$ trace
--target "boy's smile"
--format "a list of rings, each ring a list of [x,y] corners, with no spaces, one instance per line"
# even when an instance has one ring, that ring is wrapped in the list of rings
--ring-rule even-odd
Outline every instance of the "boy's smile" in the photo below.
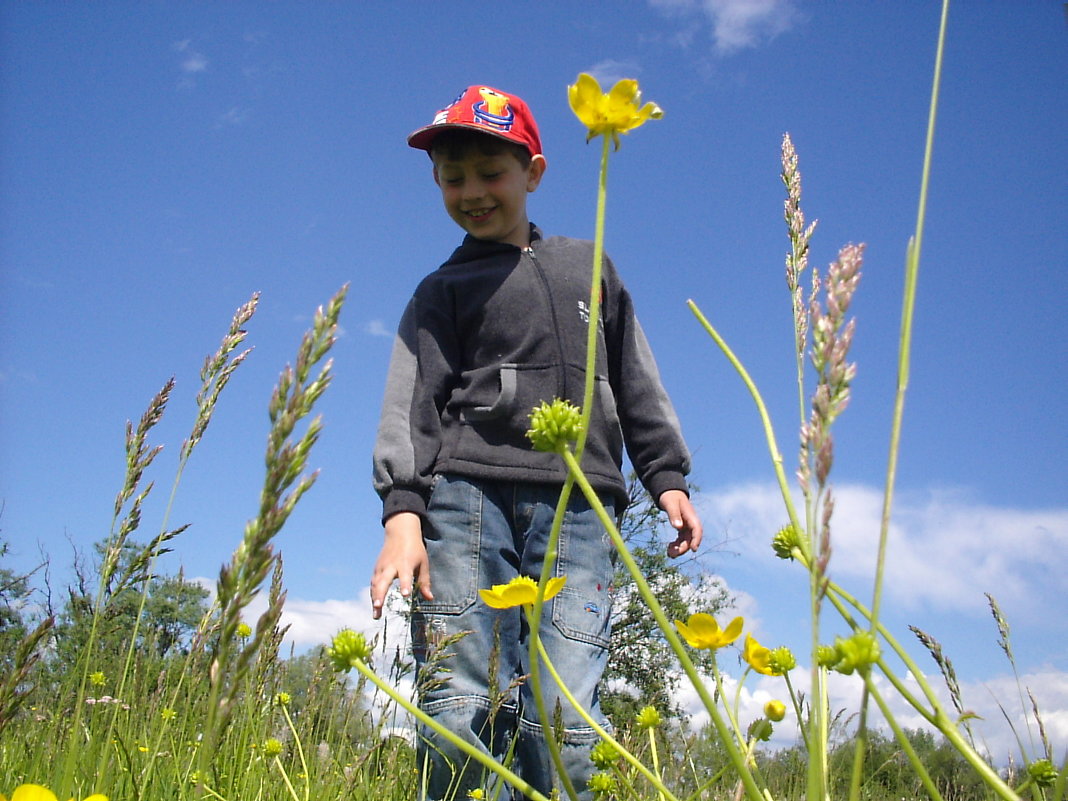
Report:
[[[526,195],[537,188],[545,168],[545,159],[534,155],[528,167],[523,167],[512,153],[506,152],[488,156],[473,149],[457,160],[440,153],[433,154],[435,181],[441,190],[444,205],[449,216],[468,233],[480,239],[511,244],[524,249],[529,245],[529,224],[526,209]]]

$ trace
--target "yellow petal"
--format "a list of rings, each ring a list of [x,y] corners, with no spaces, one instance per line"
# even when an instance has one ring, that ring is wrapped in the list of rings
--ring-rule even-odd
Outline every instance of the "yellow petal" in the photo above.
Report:
[[[34,784],[23,784],[14,791],[11,801],[59,801],[53,792],[41,786]]]
[[[498,585],[491,589],[479,589],[480,596],[485,603],[492,608],[501,609],[508,608],[501,596],[501,590],[504,585]]]
[[[556,596],[562,589],[566,582],[566,576],[559,577],[553,577],[548,580],[545,592],[544,599],[548,600]]]
[[[504,586],[501,593],[502,600],[506,602],[508,607],[512,607],[527,604],[533,604],[536,598],[537,590],[537,584],[530,578],[521,576]]]
[[[740,635],[744,625],[744,621],[742,617],[738,616],[731,621],[723,632],[723,644],[726,645],[735,641]]]
[[[569,103],[573,111],[580,121],[590,129],[598,125],[600,102],[602,95],[599,84],[596,79],[585,73],[578,75],[576,83],[568,88]]]
[[[612,88],[608,94],[609,107],[614,111],[621,111],[625,109],[635,109],[640,100],[640,93],[637,80],[631,79],[621,79]]]
[[[84,799],[84,801],[110,801],[105,795],[97,793],[90,796]]]
[[[765,675],[774,675],[769,663],[770,659],[770,650],[760,644],[749,634],[746,639],[743,653],[743,657],[748,664],[756,671]]]
[[[679,620],[675,620],[676,627],[679,633],[691,648],[701,648],[701,641],[695,632],[683,622]]]

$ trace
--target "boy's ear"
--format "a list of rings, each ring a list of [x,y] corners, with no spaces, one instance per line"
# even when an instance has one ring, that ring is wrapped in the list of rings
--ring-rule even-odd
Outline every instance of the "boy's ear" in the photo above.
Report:
[[[440,182],[437,167],[435,163],[432,168],[432,173],[435,184],[440,187]]]
[[[527,191],[532,192],[536,190],[547,167],[547,163],[545,157],[539,154],[532,157],[528,171],[528,176]]]

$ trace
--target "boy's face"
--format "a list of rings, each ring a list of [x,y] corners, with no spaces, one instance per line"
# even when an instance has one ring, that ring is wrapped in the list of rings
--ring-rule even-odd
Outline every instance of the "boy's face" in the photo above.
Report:
[[[432,151],[435,181],[441,190],[444,205],[449,216],[468,233],[479,239],[511,244],[524,248],[529,246],[529,223],[526,210],[526,195],[537,188],[545,168],[543,156],[534,156],[528,167],[523,167],[512,153],[506,151],[491,155],[480,152],[477,148],[468,148],[459,159],[438,151]]]

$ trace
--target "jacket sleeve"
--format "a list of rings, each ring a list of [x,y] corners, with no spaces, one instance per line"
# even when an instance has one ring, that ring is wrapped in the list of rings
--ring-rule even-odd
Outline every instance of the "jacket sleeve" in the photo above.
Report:
[[[691,466],[690,455],[684,440],[677,415],[662,382],[652,351],[635,313],[630,294],[623,285],[611,263],[606,261],[604,287],[606,348],[610,383],[614,394],[627,454],[640,480],[655,501],[667,490],[676,489],[688,492],[686,478]]]
[[[436,461],[441,449],[441,414],[447,402],[457,370],[458,348],[452,326],[447,319],[444,304],[418,291],[404,311],[394,343],[373,456],[374,488],[383,501],[383,522],[394,513],[409,511],[421,515],[425,513]]]

